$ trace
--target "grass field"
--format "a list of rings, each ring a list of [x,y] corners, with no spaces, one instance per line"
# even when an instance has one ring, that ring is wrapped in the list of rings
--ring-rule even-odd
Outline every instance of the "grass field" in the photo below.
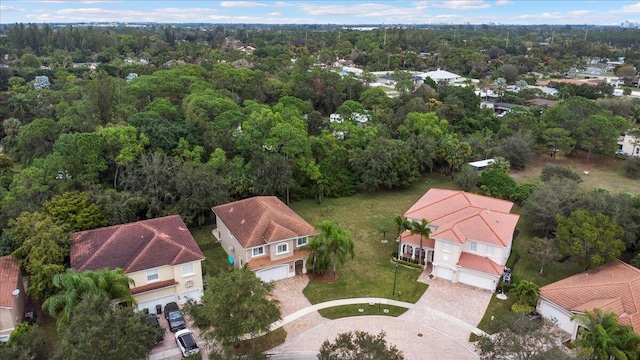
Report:
[[[395,296],[392,296],[395,268],[391,260],[392,253],[398,249],[395,240],[396,231],[392,221],[394,217],[402,214],[431,187],[453,187],[450,179],[438,174],[420,178],[413,186],[402,190],[360,194],[345,198],[329,198],[318,204],[312,200],[305,200],[292,203],[290,207],[314,226],[325,220],[337,221],[339,225],[350,233],[355,243],[356,258],[348,260],[339,270],[339,280],[333,283],[311,282],[304,291],[305,296],[313,303],[345,298],[366,297],[366,296],[392,298],[413,303],[425,292],[427,285],[416,282],[421,270],[402,267],[398,267]]]
[[[217,226],[213,225],[206,225],[206,226],[190,228],[190,232],[200,247],[206,258],[202,264],[203,271],[205,276],[214,276],[223,271],[227,271],[231,270],[231,266],[228,262],[226,253],[219,243],[218,244],[211,232]]]
[[[382,305],[378,303],[374,303],[374,305],[366,304],[359,304],[338,306],[319,310],[320,315],[329,319],[334,319],[355,316],[378,315],[396,317],[406,312],[409,309],[388,305]]]

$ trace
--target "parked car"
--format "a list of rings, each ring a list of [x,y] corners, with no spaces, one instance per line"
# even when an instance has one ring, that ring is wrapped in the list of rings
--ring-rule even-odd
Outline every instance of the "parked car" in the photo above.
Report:
[[[164,334],[165,330],[161,326],[159,322],[158,317],[154,314],[147,314],[146,319],[147,323],[148,322],[157,329],[157,333],[158,333],[156,340],[156,344],[160,343],[164,341]]]
[[[184,358],[189,356],[196,354],[200,352],[200,350],[196,342],[192,332],[188,329],[184,329],[176,332],[175,336],[176,342]]]
[[[503,282],[507,283],[511,283],[511,269],[507,267],[505,267],[504,271],[502,276]]]
[[[175,332],[186,328],[185,320],[178,306],[175,302],[171,302],[166,304],[164,310],[164,315],[168,322],[170,331]]]

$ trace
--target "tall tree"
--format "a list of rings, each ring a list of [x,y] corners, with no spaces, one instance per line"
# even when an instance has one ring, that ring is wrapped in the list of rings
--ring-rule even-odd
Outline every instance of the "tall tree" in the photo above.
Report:
[[[556,238],[561,249],[564,253],[576,256],[582,263],[584,269],[586,270],[614,260],[625,250],[624,242],[621,239],[624,234],[623,230],[616,222],[606,215],[598,212],[594,217],[584,210],[575,210],[567,217],[561,215],[557,215],[557,231]]]
[[[418,234],[420,237],[420,256],[419,263],[425,266],[424,260],[424,256],[426,252],[423,248],[423,239],[426,238],[428,239],[431,233],[431,229],[427,220],[425,218],[419,222],[417,221],[412,221],[410,230],[411,234]]]
[[[156,342],[159,330],[145,320],[145,315],[140,312],[135,312],[133,308],[113,306],[110,302],[108,297],[88,292],[82,299],[75,309],[69,323],[60,330],[60,340],[53,359],[63,360],[100,360],[104,359],[123,360],[146,358]]]
[[[113,270],[107,269],[96,271],[86,271],[78,273],[73,269],[67,269],[65,273],[56,274],[53,279],[53,285],[59,290],[56,294],[51,296],[44,301],[42,307],[46,312],[58,319],[58,326],[69,323],[73,314],[75,309],[84,297],[89,293],[104,296],[111,300],[117,300],[124,302],[133,303],[134,299],[130,291],[129,286],[134,284],[133,280],[127,277],[122,269],[117,269]]]
[[[269,331],[269,326],[274,322],[280,319],[280,310],[278,306],[278,301],[271,297],[271,292],[274,288],[274,284],[262,282],[247,266],[217,275],[219,276],[208,278],[209,285],[206,289],[202,298],[202,309],[198,309],[199,305],[191,302],[184,307],[185,312],[193,317],[195,321],[203,324],[202,333],[209,344],[221,343],[225,346],[235,345],[244,335],[257,336]]]
[[[337,266],[344,264],[349,254],[351,258],[355,257],[354,243],[351,237],[344,229],[340,228],[338,223],[325,220],[319,225],[320,231],[318,238],[322,244],[321,248],[330,257],[334,276],[336,276]]]
[[[532,256],[532,258],[540,264],[539,274],[545,276],[544,267],[552,261],[557,257],[557,247],[554,239],[547,237],[539,238],[541,237],[534,237],[528,249],[528,253]]]
[[[348,359],[371,360],[401,360],[405,359],[403,353],[393,345],[388,345],[385,339],[386,334],[382,332],[377,335],[372,335],[366,332],[360,331],[353,331],[339,334],[333,342],[325,340],[320,349],[318,356],[318,360],[337,360]]]
[[[640,336],[629,326],[620,324],[615,313],[601,309],[596,309],[589,311],[582,315],[577,315],[573,318],[584,326],[579,328],[579,336],[574,343],[584,350],[591,359],[614,359],[618,360],[633,359],[637,359],[640,355]]]

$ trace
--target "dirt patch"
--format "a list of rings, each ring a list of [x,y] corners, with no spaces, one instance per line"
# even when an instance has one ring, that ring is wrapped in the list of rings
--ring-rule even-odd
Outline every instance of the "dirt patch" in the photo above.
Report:
[[[321,274],[308,274],[309,280],[314,282],[333,283],[339,280],[340,278],[338,274],[334,274],[333,272],[327,272],[329,273]]]

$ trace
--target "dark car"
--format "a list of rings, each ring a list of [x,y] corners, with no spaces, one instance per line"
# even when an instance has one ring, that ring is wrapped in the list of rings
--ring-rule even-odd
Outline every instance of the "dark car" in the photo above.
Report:
[[[171,302],[166,304],[164,310],[164,315],[168,322],[170,331],[175,332],[186,328],[185,320],[178,306],[175,302]]]
[[[162,328],[156,315],[154,314],[147,314],[146,319],[146,321],[157,329],[157,333],[158,333],[156,340],[156,344],[163,342],[164,338],[164,334],[165,330]]]

